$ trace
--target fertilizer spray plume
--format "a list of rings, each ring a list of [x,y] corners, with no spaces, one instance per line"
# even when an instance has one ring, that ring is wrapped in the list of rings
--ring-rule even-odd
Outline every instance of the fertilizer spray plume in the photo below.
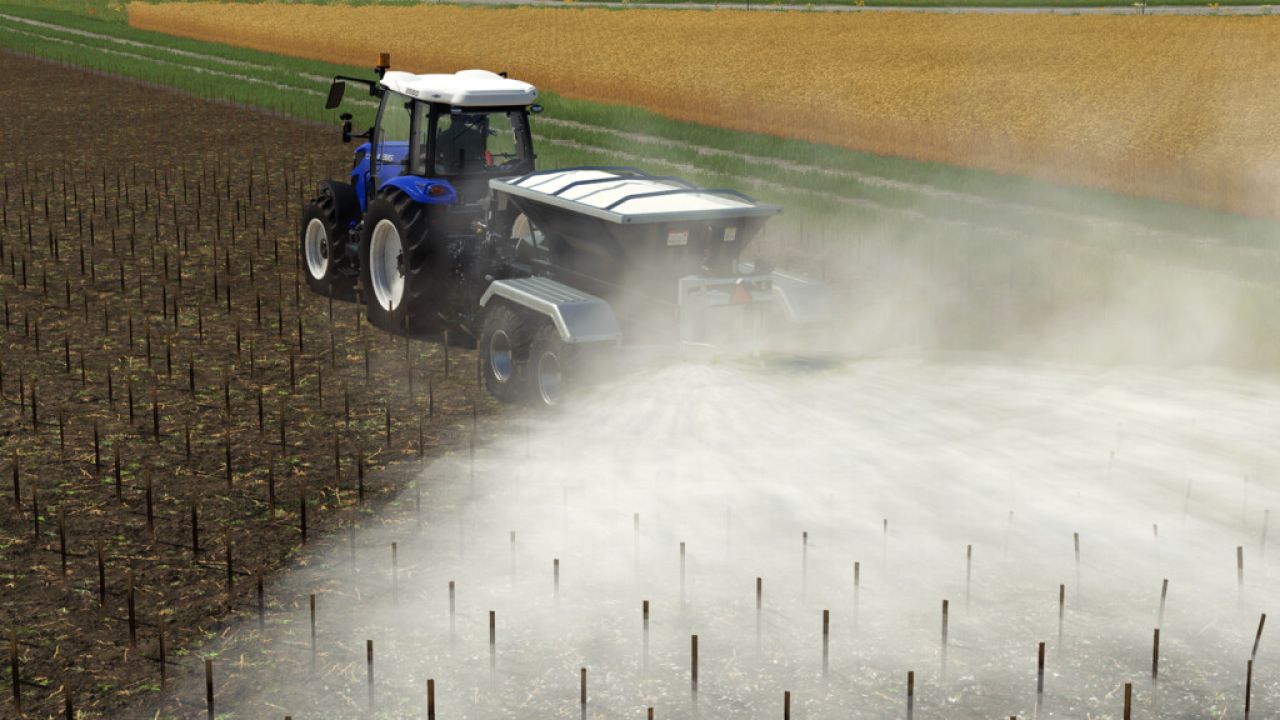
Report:
[[[1119,687],[1148,668],[1158,674],[1162,707],[1177,707],[1222,690],[1220,678],[1240,679],[1241,647],[1212,631],[1196,635],[1182,629],[1235,625],[1233,577],[1223,577],[1222,548],[1235,547],[1235,492],[1220,493],[1238,460],[1192,441],[1175,396],[1193,389],[1231,421],[1209,431],[1215,448],[1250,438],[1265,449],[1273,428],[1256,422],[1258,400],[1206,389],[1199,373],[1182,381],[1119,372],[924,364],[894,359],[806,373],[747,364],[666,365],[605,387],[566,412],[538,418],[527,444],[521,432],[476,443],[474,495],[468,453],[431,464],[420,481],[430,514],[419,532],[412,494],[382,523],[359,530],[360,548],[397,546],[398,582],[361,585],[362,603],[342,593],[324,594],[323,642],[315,673],[288,673],[282,668],[308,662],[304,601],[295,622],[267,622],[268,643],[284,652],[280,671],[261,671],[274,684],[260,692],[222,692],[222,683],[248,682],[236,669],[219,665],[220,711],[248,711],[271,703],[298,716],[355,717],[368,706],[366,678],[341,671],[365,662],[365,639],[377,640],[377,712],[422,717],[427,678],[448,689],[437,716],[508,717],[516,708],[558,716],[643,716],[652,705],[664,716],[696,709],[703,718],[731,718],[744,705],[778,713],[778,695],[787,691],[805,716],[897,717],[934,715],[936,702],[957,694],[954,716],[1010,717],[1020,696],[1045,718],[1100,698],[1095,714],[1120,714]],[[312,560],[267,597],[309,592],[350,574],[345,537],[314,542]],[[1200,467],[1205,496],[1191,505],[1186,527],[1161,533],[1171,552],[1158,568],[1150,559],[1151,519],[1181,511],[1183,486],[1164,487],[1161,469]],[[1019,533],[1001,564],[981,565],[981,548],[1005,540],[1009,474],[1019,477],[1017,516],[1038,532]],[[1065,578],[1077,569],[1064,537],[1096,549],[1080,567],[1092,590],[1075,601],[1067,628]],[[1126,436],[1109,481],[1094,471],[1117,418],[1124,417]],[[890,517],[895,562],[890,572],[863,572],[867,549],[886,558]],[[1164,616],[1152,612],[1152,590],[1167,577],[1178,586]],[[1249,578],[1250,595],[1276,590],[1261,558]],[[716,552],[725,537],[717,519],[733,501],[733,554]],[[511,573],[513,527],[520,560],[552,561],[539,572]],[[1255,709],[1280,690],[1259,672],[1252,690]],[[1118,677],[1113,658],[1138,656],[1151,650]],[[1141,688],[1131,708],[1144,718],[1150,704]],[[1030,683],[1032,646],[1036,653],[1035,696]],[[582,669],[588,669],[587,700],[581,703]],[[1154,618],[1165,647],[1155,647]]]

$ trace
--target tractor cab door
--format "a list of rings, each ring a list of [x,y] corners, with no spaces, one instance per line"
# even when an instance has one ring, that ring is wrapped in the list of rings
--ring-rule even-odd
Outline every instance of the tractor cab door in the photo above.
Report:
[[[408,165],[413,153],[412,144],[416,144],[413,132],[415,104],[412,98],[388,90],[383,96],[375,129],[372,157],[373,191],[392,179],[408,172]]]

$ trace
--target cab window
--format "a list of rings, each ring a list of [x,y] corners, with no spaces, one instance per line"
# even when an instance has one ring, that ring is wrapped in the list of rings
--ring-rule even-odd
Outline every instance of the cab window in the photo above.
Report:
[[[527,160],[526,145],[522,140],[524,133],[524,118],[519,111],[500,111],[494,112],[451,113],[439,115],[436,121],[433,164],[438,175],[453,175],[508,171],[522,167]]]

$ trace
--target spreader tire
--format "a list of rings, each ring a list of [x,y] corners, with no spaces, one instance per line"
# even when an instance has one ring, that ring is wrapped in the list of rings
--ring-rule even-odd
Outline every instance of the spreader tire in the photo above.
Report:
[[[315,293],[328,296],[331,292],[336,299],[353,299],[354,276],[346,250],[349,239],[349,225],[359,211],[353,189],[343,183],[326,182],[321,184],[316,197],[304,208],[299,235],[300,263],[309,288]]]
[[[361,284],[369,321],[385,331],[419,333],[440,331],[444,324],[440,317],[447,285],[447,264],[430,241],[428,214],[425,206],[415,202],[401,192],[389,192],[373,199],[365,216],[360,246]]]
[[[526,320],[505,304],[496,300],[491,302],[484,315],[479,341],[482,374],[486,388],[497,399],[506,403],[518,402],[524,398],[528,389],[524,370],[529,353],[532,333]]]
[[[566,390],[570,389],[574,373],[575,348],[562,340],[556,328],[548,322],[543,322],[537,329],[531,342],[528,363],[528,401],[535,407],[550,408],[559,406],[563,403]]]

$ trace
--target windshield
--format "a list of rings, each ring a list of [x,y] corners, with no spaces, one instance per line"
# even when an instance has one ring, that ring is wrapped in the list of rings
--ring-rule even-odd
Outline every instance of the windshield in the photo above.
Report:
[[[436,175],[454,175],[480,173],[513,172],[525,167],[528,158],[524,114],[517,110],[506,111],[441,114],[437,117],[433,150],[433,166]]]

